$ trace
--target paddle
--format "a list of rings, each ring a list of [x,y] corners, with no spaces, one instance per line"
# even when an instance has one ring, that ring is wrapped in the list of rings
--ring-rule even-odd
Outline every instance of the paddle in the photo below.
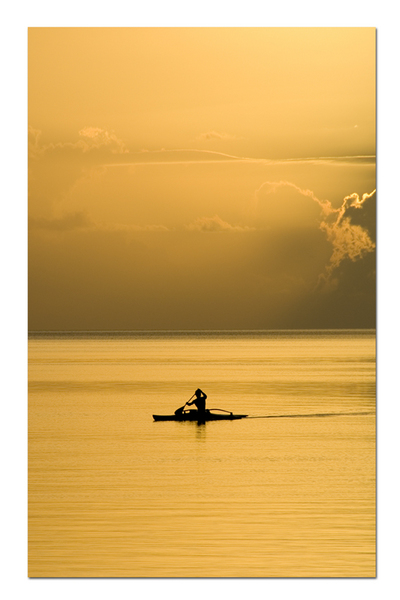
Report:
[[[191,398],[185,403],[185,405],[177,409],[175,412],[176,415],[182,413],[185,407],[195,395],[194,393]]]
[[[190,399],[186,402],[184,406],[185,406],[193,399],[196,394],[193,394]]]

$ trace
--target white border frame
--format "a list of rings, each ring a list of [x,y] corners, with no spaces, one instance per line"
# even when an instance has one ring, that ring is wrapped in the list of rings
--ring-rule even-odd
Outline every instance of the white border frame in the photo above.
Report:
[[[93,0],[70,0],[66,5],[40,0],[35,2],[9,3],[4,10],[1,28],[2,90],[3,138],[0,148],[5,184],[2,202],[3,224],[1,247],[3,282],[1,298],[2,363],[3,367],[2,456],[3,487],[1,501],[4,526],[1,567],[4,573],[0,586],[5,597],[47,600],[94,597],[98,600],[112,597],[123,598],[203,599],[205,594],[212,598],[249,596],[253,598],[344,600],[360,596],[364,600],[393,597],[400,588],[397,576],[399,528],[397,481],[397,448],[399,413],[397,371],[399,326],[397,271],[399,254],[397,249],[399,214],[396,176],[399,162],[399,129],[398,106],[399,92],[398,61],[400,56],[397,17],[394,4],[386,0],[367,6],[362,1],[340,0],[333,5],[314,1],[280,1],[274,9],[267,3],[251,0],[240,6],[226,0],[205,0],[198,4],[183,1],[163,2],[148,2],[146,8],[121,0],[101,5]],[[27,579],[26,457],[27,451],[26,408],[27,312],[26,163],[26,62],[28,26],[122,26],[332,26],[377,27],[378,57],[378,398],[378,579]]]

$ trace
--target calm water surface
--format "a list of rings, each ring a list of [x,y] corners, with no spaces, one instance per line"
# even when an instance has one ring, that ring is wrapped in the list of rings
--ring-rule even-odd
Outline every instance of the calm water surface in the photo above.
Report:
[[[375,331],[298,332],[254,332],[165,334],[32,336],[29,341],[29,576],[37,577],[375,577]],[[188,400],[198,386],[208,394],[207,406],[262,417],[236,421],[197,423],[153,422],[152,413],[169,414]]]

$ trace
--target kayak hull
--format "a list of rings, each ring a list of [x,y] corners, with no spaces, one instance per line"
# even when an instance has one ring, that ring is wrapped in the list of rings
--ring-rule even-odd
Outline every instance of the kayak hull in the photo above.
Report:
[[[227,420],[234,420],[241,419],[247,417],[247,415],[242,415],[230,413],[220,414],[206,411],[205,415],[199,416],[198,411],[194,410],[190,410],[182,413],[170,415],[153,415],[154,421],[199,421],[204,422],[204,421]]]

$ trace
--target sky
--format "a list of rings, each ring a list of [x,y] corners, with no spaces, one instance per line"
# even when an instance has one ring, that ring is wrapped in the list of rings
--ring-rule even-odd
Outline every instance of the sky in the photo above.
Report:
[[[28,208],[29,226],[28,249],[28,325],[30,330],[267,329],[342,328],[375,327],[376,290],[375,73],[375,28],[175,28],[30,28],[28,32]]]

